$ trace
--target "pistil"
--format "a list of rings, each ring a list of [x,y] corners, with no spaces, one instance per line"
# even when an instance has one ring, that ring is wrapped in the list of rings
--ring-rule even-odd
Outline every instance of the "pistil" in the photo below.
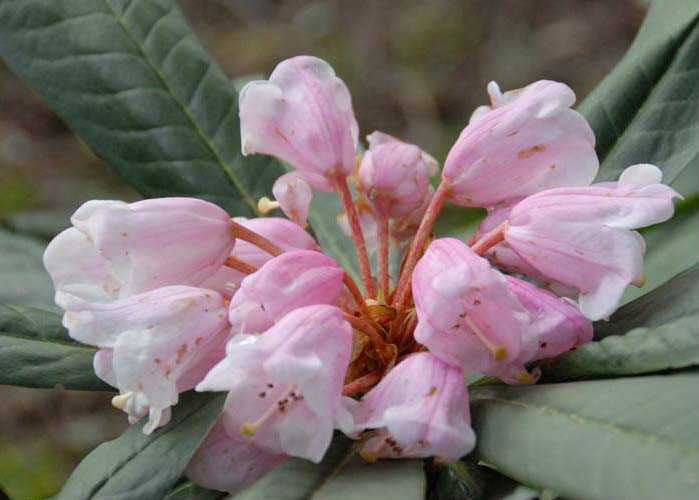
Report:
[[[501,361],[506,359],[508,355],[506,348],[502,346],[494,344],[493,342],[489,340],[475,322],[465,314],[462,319],[468,326],[483,344],[491,353],[496,361]]]

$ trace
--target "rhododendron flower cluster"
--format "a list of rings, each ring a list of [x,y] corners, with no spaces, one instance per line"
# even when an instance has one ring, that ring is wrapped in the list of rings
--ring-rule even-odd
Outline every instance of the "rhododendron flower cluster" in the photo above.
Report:
[[[368,149],[358,156],[358,130],[348,89],[325,61],[303,55],[281,62],[267,81],[249,82],[239,95],[243,154],[265,153],[287,162],[291,171],[279,178],[258,207],[264,213],[280,208],[288,217],[244,219],[199,199],[167,198],[135,202],[89,201],[77,210],[71,219],[73,226],[54,238],[43,258],[56,287],[56,303],[65,310],[64,323],[73,339],[98,348],[93,361],[96,375],[120,391],[112,402],[134,422],[144,419],[145,434],[166,425],[181,392],[191,389],[227,393],[223,413],[194,456],[186,473],[202,486],[235,492],[291,456],[320,462],[336,429],[357,440],[361,455],[369,462],[384,458],[429,457],[453,463],[473,449],[477,438],[471,428],[466,374],[489,375],[507,384],[534,384],[541,375],[540,363],[592,340],[592,321],[606,318],[617,309],[626,286],[643,284],[644,239],[634,230],[670,219],[676,192],[661,183],[661,170],[650,164],[628,166],[617,182],[593,183],[598,167],[594,136],[584,118],[572,108],[576,95],[565,84],[543,80],[504,94],[493,81],[488,87],[490,104],[477,109],[449,153],[440,175],[436,160],[418,147],[379,131],[367,135]],[[337,193],[344,209],[339,219],[356,246],[361,282],[322,251],[306,228],[313,188]],[[433,236],[433,225],[447,202],[486,209],[488,214],[468,241]],[[404,250],[399,272],[391,276],[389,261]]]

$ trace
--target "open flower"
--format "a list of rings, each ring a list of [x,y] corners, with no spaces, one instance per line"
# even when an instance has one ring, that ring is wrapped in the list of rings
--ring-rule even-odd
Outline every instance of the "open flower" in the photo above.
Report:
[[[504,276],[492,267],[487,260],[477,255],[466,245],[457,239],[444,238],[433,241],[415,268],[412,287],[416,310],[419,322],[415,331],[415,339],[444,361],[460,367],[465,371],[486,373],[497,371],[499,366],[519,357],[522,339],[530,326],[530,318],[510,289]]]
[[[517,358],[499,367],[492,373],[508,384],[528,384],[536,382],[541,374],[537,366],[531,371],[527,369],[527,365],[536,361],[554,357],[592,340],[593,336],[592,324],[569,299],[561,298],[554,294],[523,280],[510,276],[506,276],[509,287],[530,316],[530,328],[525,331],[520,352]]]
[[[461,369],[447,364],[431,353],[424,352],[409,356],[392,369],[378,385],[366,394],[353,410],[356,425],[361,428],[378,429],[378,435],[369,439],[362,448],[361,455],[370,462],[380,458],[428,457],[434,456],[445,462],[454,462],[471,451],[475,444],[475,436],[470,425],[468,395],[464,382],[464,375]]]
[[[594,134],[585,120],[578,112],[570,109],[575,101],[575,93],[563,83],[541,80],[521,89],[502,94],[494,81],[488,87],[492,106],[479,108],[450,151],[444,164],[443,177],[449,187],[451,201],[464,206],[491,207],[516,200],[545,189],[563,186],[585,186],[590,184],[596,175],[599,163],[594,149],[595,141]]]
[[[67,294],[93,301],[103,302],[170,285],[198,285],[213,274],[221,267],[233,248],[236,241],[231,231],[229,214],[217,206],[201,200],[186,198],[161,198],[141,201],[129,204],[119,201],[92,200],[82,205],[71,218],[74,227],[61,232],[48,246],[44,255],[44,263],[55,284],[57,304],[62,305]]]
[[[428,195],[430,186],[429,178],[437,172],[438,168],[436,160],[415,145],[404,142],[384,133],[376,131],[367,137],[370,147],[363,157],[358,170],[359,186],[373,204],[376,210],[383,212],[389,217],[406,217],[419,209]]]
[[[662,173],[657,167],[645,164],[628,167],[621,175],[618,183],[603,183],[588,187],[551,189],[532,195],[514,207],[507,218],[508,226],[504,234],[505,240],[520,257],[541,273],[551,279],[578,289],[581,311],[593,321],[607,317],[617,308],[625,288],[632,283],[642,284],[643,278],[643,256],[645,249],[643,238],[633,230],[667,220],[672,216],[674,209],[672,199],[679,196],[672,188],[661,184]]]
[[[228,492],[234,494],[251,484],[273,467],[287,459],[287,455],[271,454],[255,446],[237,432],[232,436],[228,432],[220,419],[214,426],[196,452],[189,463],[185,472],[188,478],[197,484],[210,489]]]
[[[334,176],[339,175],[345,177],[352,173],[358,136],[358,128],[353,112],[350,94],[343,81],[338,78],[330,65],[319,58],[308,56],[298,56],[281,62],[271,74],[269,80],[248,82],[239,95],[242,148],[243,154],[262,153],[275,156],[291,164],[302,173],[305,181],[315,188],[332,190]]]
[[[234,296],[230,304],[229,317],[233,333],[260,333],[266,330],[292,310],[305,306],[319,304],[335,304],[340,296],[344,273],[335,260],[319,252],[298,250],[285,253],[269,261],[257,271],[244,279],[239,290]]]
[[[332,438],[333,428],[337,427],[349,432],[353,427],[352,418],[340,393],[352,350],[352,330],[339,309],[328,305],[315,305],[293,310],[261,335],[237,335],[229,341],[226,351],[226,358],[217,365],[197,387],[197,391],[229,391],[223,417],[224,424],[230,436],[237,434],[248,442],[272,454],[284,454],[301,457],[316,462],[321,460]]]
[[[91,303],[75,298],[68,303],[63,322],[71,337],[81,342],[101,348],[94,360],[96,373],[108,383],[120,389],[120,395],[114,398],[114,405],[128,413],[130,421],[134,422],[147,415],[149,420],[143,431],[148,434],[169,420],[171,406],[177,404],[179,392],[184,389],[178,382],[190,369],[196,369],[201,361],[212,351],[218,348],[229,332],[226,307],[222,296],[210,290],[181,286],[170,286],[107,303]]]

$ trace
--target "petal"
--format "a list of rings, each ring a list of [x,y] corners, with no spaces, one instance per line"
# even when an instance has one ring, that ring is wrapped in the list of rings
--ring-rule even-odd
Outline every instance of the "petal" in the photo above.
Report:
[[[478,119],[472,121],[464,130],[448,155],[442,175],[451,187],[452,201],[460,205],[488,207],[529,195],[545,189],[560,186],[589,185],[596,175],[599,163],[594,148],[594,136],[588,124],[580,114],[568,108],[575,101],[575,96],[567,86],[556,82],[539,81],[516,93],[492,97],[495,106],[491,112],[478,112]]]
[[[241,136],[244,154],[257,153],[270,154],[290,163],[299,170],[327,178],[336,172],[347,176],[352,172],[358,135],[358,129],[352,108],[351,98],[346,86],[335,74],[329,64],[318,58],[307,56],[298,56],[284,61],[275,68],[268,81],[249,82],[240,93]],[[306,178],[308,182],[317,187],[311,178]]]
[[[281,208],[285,215],[302,227],[306,227],[309,210],[312,199],[312,191],[310,185],[296,173],[293,172],[279,177],[275,182],[273,186],[273,193]]]
[[[118,297],[121,285],[110,273],[106,262],[99,254],[88,238],[76,228],[69,228],[57,235],[49,244],[44,253],[43,259],[44,265],[51,277],[57,293],[56,299],[58,304],[63,307],[66,301],[65,294],[89,301],[98,302],[107,302]]]
[[[110,271],[123,285],[120,291],[122,297],[164,286],[175,284],[196,285],[212,275],[220,268],[232,249],[235,242],[230,229],[229,216],[217,206],[201,200],[185,198],[163,198],[146,200],[134,203],[92,201],[85,204],[72,217],[73,224],[88,237],[102,257],[107,260]]]
[[[234,494],[251,484],[273,467],[288,458],[282,455],[270,454],[240,439],[234,439],[228,435],[223,425],[219,422],[211,430],[190,461],[185,472],[188,478],[197,484],[206,488],[222,491]]]

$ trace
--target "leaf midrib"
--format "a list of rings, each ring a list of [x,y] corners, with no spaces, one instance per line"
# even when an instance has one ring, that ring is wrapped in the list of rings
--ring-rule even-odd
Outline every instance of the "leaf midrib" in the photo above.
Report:
[[[250,194],[243,188],[242,184],[229,164],[223,158],[216,147],[206,135],[193,114],[185,103],[181,102],[168,82],[165,76],[149,57],[146,52],[143,46],[136,38],[126,24],[124,19],[113,9],[108,0],[101,0],[105,6],[129,39],[135,46],[142,57],[160,81],[167,93],[188,119],[196,133],[211,152],[222,170],[226,173],[243,200],[251,209],[256,216],[261,216],[256,203]],[[210,68],[212,63],[208,63]],[[208,74],[209,68],[206,71]],[[197,90],[195,87],[195,94]]]

